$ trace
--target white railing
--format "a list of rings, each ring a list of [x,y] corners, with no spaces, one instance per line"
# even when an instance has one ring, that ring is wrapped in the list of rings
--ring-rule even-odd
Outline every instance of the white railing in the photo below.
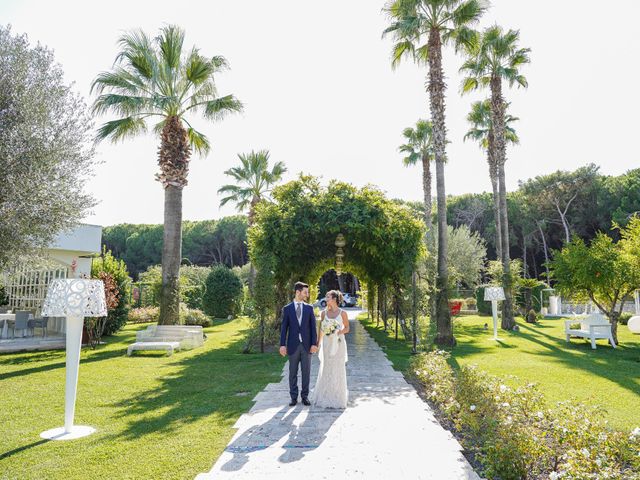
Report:
[[[32,310],[38,315],[47,292],[48,285],[53,279],[62,278],[67,278],[68,274],[67,268],[63,267],[36,269],[25,267],[17,267],[16,269],[6,272],[3,276],[3,284],[5,288],[5,292],[8,297],[9,307],[14,310],[19,309],[28,310]]]

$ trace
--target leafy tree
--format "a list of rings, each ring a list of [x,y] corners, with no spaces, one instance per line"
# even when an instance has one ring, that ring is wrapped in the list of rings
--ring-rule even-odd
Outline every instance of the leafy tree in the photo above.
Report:
[[[489,99],[472,103],[471,111],[467,116],[467,120],[471,127],[465,135],[464,139],[471,139],[476,141],[482,149],[486,151],[489,168],[489,173],[492,186],[494,205],[494,213],[496,221],[496,233],[501,232],[500,222],[499,207],[500,202],[498,186],[498,178],[499,168],[496,159],[493,154],[495,149],[495,135],[492,124],[491,103]],[[514,129],[511,124],[519,119],[505,113],[505,142],[515,144],[519,143],[519,139]],[[496,235],[496,241],[497,257],[502,259],[501,239],[501,235]]]
[[[94,150],[88,147],[92,125],[91,118],[82,99],[65,84],[62,68],[55,62],[53,52],[42,46],[31,47],[26,35],[13,35],[9,27],[0,26],[0,260],[0,271],[19,261],[19,257],[42,253],[42,248],[50,245],[58,234],[73,227],[95,204],[93,197],[85,191],[85,183],[92,174],[94,163]]]
[[[448,242],[449,246],[448,253],[448,263],[450,270],[450,288],[452,289],[458,286],[462,286],[473,289],[480,283],[481,277],[481,273],[484,269],[486,257],[486,250],[485,243],[478,233],[471,231],[468,226],[463,225],[457,228],[448,225]]]
[[[513,316],[513,300],[511,296],[510,273],[510,249],[505,172],[504,168],[506,160],[506,140],[505,113],[507,104],[504,99],[502,91],[502,84],[504,80],[511,86],[516,85],[527,87],[527,80],[520,72],[520,67],[529,62],[530,49],[518,47],[519,31],[511,30],[504,32],[500,26],[494,25],[474,35],[474,39],[466,44],[467,59],[459,69],[467,75],[462,84],[462,92],[468,92],[483,87],[489,87],[491,94],[491,123],[494,135],[492,156],[497,164],[501,239],[502,260],[504,273],[505,300],[503,304],[502,327],[510,330],[515,324]]]
[[[591,164],[571,172],[559,170],[551,174],[538,176],[521,184],[521,189],[526,198],[528,204],[536,206],[541,218],[561,225],[564,233],[564,243],[570,242],[572,232],[583,235],[589,234],[589,226],[593,226],[592,219],[594,211],[592,206],[596,203],[597,191],[600,186],[598,171],[599,167]]]
[[[445,86],[442,62],[442,47],[454,39],[458,47],[473,37],[467,26],[477,22],[486,9],[485,2],[478,0],[391,0],[384,9],[389,14],[391,25],[385,29],[384,34],[392,34],[396,42],[393,49],[392,65],[396,67],[402,58],[407,56],[420,64],[428,64],[429,71],[427,83],[430,102],[430,115],[432,123],[433,151],[436,168],[437,203],[438,213],[438,272],[436,280],[436,312],[437,334],[435,340],[437,344],[450,346],[455,344],[448,302],[448,283],[446,216],[446,199],[444,169],[446,158]]]
[[[577,236],[560,251],[556,251],[551,265],[557,288],[563,293],[583,295],[592,300],[610,319],[615,342],[618,343],[617,334],[617,326],[624,303],[624,299],[640,288],[640,217],[634,216],[626,226],[619,228],[620,241],[615,243],[611,237],[601,232],[588,244]]]
[[[188,221],[183,222],[183,230],[182,263],[203,266],[210,266],[214,264],[224,264],[230,267],[244,265],[247,260],[247,247],[246,242],[247,220],[245,216],[237,215],[218,220]],[[159,264],[161,260],[163,229],[162,225],[138,225],[124,224],[107,227],[103,230],[103,244],[108,249],[120,252],[117,256],[125,261],[132,276],[136,278],[150,266]]]
[[[152,39],[142,31],[126,33],[119,40],[120,51],[111,71],[100,73],[91,86],[99,93],[92,108],[97,115],[112,112],[120,118],[106,122],[97,132],[96,140],[110,139],[117,142],[146,132],[148,119],[155,118],[154,133],[159,136],[158,163],[161,171],[155,177],[164,187],[165,199],[162,262],[163,283],[160,307],[160,324],[179,323],[179,270],[182,259],[182,191],[187,183],[189,162],[193,148],[198,154],[205,155],[210,151],[210,142],[204,134],[194,129],[186,117],[200,112],[205,119],[215,121],[242,109],[242,105],[233,95],[219,96],[214,80],[216,74],[229,66],[222,56],[204,57],[196,47],[187,52],[183,51],[184,31],[172,24],[161,28],[160,35]]]
[[[282,176],[287,170],[283,162],[276,162],[269,170],[269,153],[266,149],[256,152],[252,151],[248,154],[237,154],[242,166],[231,168],[224,173],[233,178],[236,183],[222,186],[218,191],[219,194],[227,194],[220,202],[220,207],[230,202],[235,203],[239,212],[249,209],[249,227],[253,224],[256,205],[266,197],[276,183],[281,180]]]
[[[240,312],[242,296],[242,284],[240,280],[234,272],[228,268],[223,266],[212,267],[206,281],[206,290],[202,300],[204,312],[214,318],[226,318],[230,315],[234,315]]]

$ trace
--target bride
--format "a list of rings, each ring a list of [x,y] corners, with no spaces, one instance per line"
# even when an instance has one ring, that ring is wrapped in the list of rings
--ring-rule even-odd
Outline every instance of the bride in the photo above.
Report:
[[[345,334],[349,333],[350,328],[347,313],[338,308],[342,301],[342,294],[335,289],[327,293],[326,297],[327,307],[321,314],[320,332],[318,336],[320,365],[316,384],[311,396],[312,405],[324,408],[346,408],[348,400],[348,393],[346,377],[346,363],[348,358]]]

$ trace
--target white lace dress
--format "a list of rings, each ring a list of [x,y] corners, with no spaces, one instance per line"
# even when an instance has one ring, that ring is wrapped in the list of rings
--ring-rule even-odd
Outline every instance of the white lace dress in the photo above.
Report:
[[[315,386],[311,394],[311,401],[313,405],[323,408],[347,408],[348,392],[346,374],[346,364],[348,356],[345,336],[334,333],[329,335],[323,335],[318,355],[320,362],[318,375]],[[321,324],[322,330],[330,322],[337,320],[341,323],[342,310],[339,309],[337,317],[329,318],[326,309]]]

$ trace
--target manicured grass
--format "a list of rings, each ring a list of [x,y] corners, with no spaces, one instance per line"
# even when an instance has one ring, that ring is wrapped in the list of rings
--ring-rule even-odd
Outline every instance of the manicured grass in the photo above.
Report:
[[[563,320],[542,320],[536,325],[530,325],[519,319],[520,332],[507,332],[499,330],[499,342],[492,340],[491,317],[463,316],[455,320],[454,331],[458,344],[452,351],[451,363],[455,367],[468,364],[474,364],[491,374],[503,377],[514,376],[505,380],[513,385],[535,382],[551,404],[558,401],[573,400],[604,406],[605,417],[613,427],[628,430],[640,426],[640,336],[631,334],[626,326],[619,326],[618,334],[621,345],[615,350],[605,344],[604,340],[599,340],[597,350],[593,350],[584,339],[573,339],[569,345],[565,341]],[[384,345],[388,356],[398,370],[406,370],[410,360],[410,343],[404,341],[401,333],[398,342],[394,341],[392,332],[385,333],[367,318],[361,318],[362,323],[380,344]],[[489,331],[482,329],[485,323],[489,323]]]
[[[97,432],[90,437],[68,442],[44,441],[39,436],[39,432],[62,425],[64,405],[64,352],[58,351],[0,355],[0,479],[148,479],[152,478],[191,479],[198,473],[208,471],[233,435],[232,425],[240,415],[251,407],[251,399],[270,382],[278,381],[284,361],[276,354],[260,354],[242,355],[240,351],[248,324],[246,319],[229,321],[217,321],[213,327],[205,329],[208,339],[203,347],[166,357],[161,353],[145,352],[130,358],[126,356],[126,346],[135,340],[135,331],[147,325],[129,326],[94,351],[87,349],[82,351],[75,424],[97,427]]]

